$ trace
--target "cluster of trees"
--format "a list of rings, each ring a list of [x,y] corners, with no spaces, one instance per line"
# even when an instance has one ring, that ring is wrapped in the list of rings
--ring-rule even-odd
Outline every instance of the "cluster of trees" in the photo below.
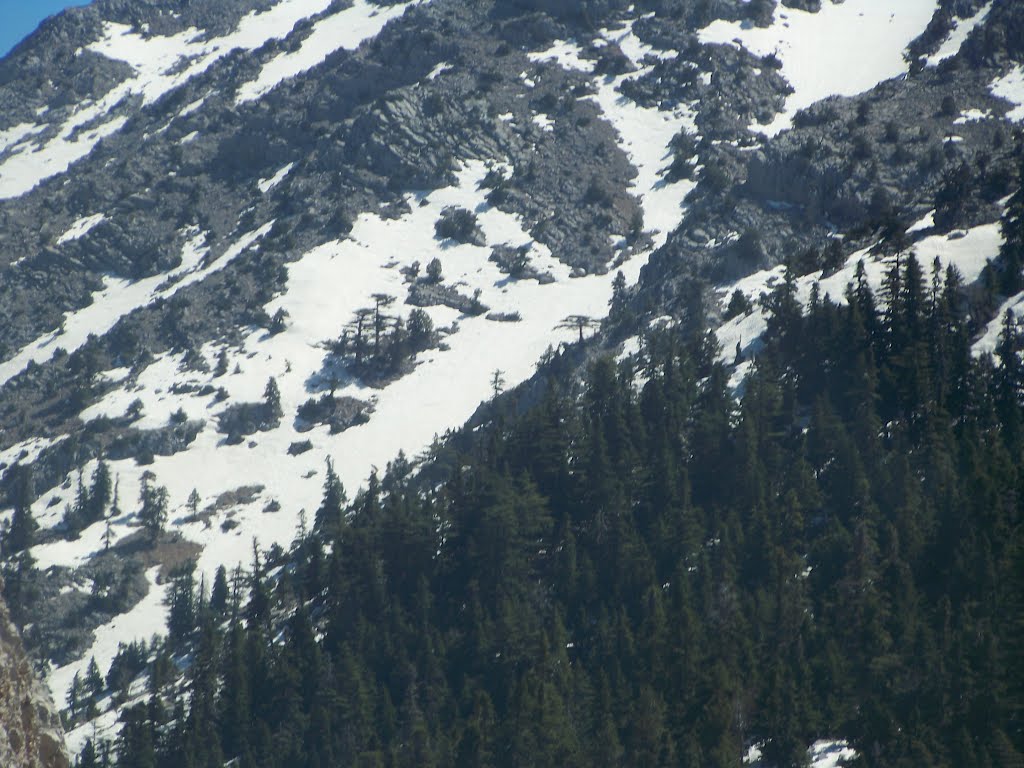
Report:
[[[647,342],[641,371],[599,360],[579,393],[553,383],[538,406],[516,415],[495,404],[493,427],[461,435],[437,449],[432,466],[415,476],[401,459],[350,502],[331,467],[313,532],[302,529],[290,553],[256,560],[222,604],[183,580],[177,599],[192,606],[174,632],[191,650],[186,688],[156,688],[149,701],[125,711],[114,758],[119,766],[332,766],[736,766],[753,742],[774,765],[803,765],[808,744],[820,737],[846,736],[865,764],[895,766],[1014,765],[1024,760],[1024,588],[1024,371],[1019,358],[1024,342],[1015,322],[1006,322],[996,359],[972,357],[964,296],[956,270],[936,271],[930,284],[912,255],[893,268],[879,301],[860,274],[841,306],[817,293],[801,308],[789,278],[765,300],[771,315],[764,348],[737,404],[711,334],[656,333]],[[104,750],[90,743],[78,767],[100,766]]]
[[[421,308],[412,309],[407,318],[387,313],[387,309],[395,303],[395,297],[385,294],[372,294],[374,306],[358,309],[353,319],[343,330],[342,335],[329,344],[330,351],[353,375],[366,380],[387,378],[401,373],[414,355],[436,345],[438,335],[429,314]]]
[[[259,431],[267,431],[277,427],[283,415],[283,410],[280,391],[275,378],[270,377],[265,387],[262,401],[237,403],[226,406],[218,416],[218,430],[227,435],[226,442],[230,444],[237,444],[246,436]]]
[[[104,679],[93,656],[90,660],[84,679],[80,673],[75,674],[67,694],[67,721],[74,722],[81,717],[93,718],[98,715],[97,703],[105,688]]]
[[[116,508],[118,503],[115,497],[116,489],[107,464],[103,456],[101,455],[92,476],[90,485],[86,486],[83,475],[79,472],[74,503],[66,507],[63,518],[63,525],[69,536],[76,537],[80,531],[98,521],[104,519],[111,504]]]

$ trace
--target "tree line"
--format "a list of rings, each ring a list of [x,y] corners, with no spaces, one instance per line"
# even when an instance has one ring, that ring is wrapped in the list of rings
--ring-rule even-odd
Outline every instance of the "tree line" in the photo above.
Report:
[[[864,765],[911,766],[1020,765],[1024,748],[1024,527],[1023,335],[1012,316],[1006,319],[995,357],[972,357],[969,307],[956,269],[925,268],[909,253],[896,259],[877,297],[860,271],[840,304],[816,291],[802,307],[790,276],[763,300],[770,316],[764,344],[737,400],[712,333],[663,330],[647,337],[639,364],[597,360],[580,388],[554,374],[540,404],[518,415],[495,400],[490,428],[463,432],[439,447],[419,474],[401,457],[350,501],[328,465],[322,506],[288,552],[255,553],[251,569],[219,584],[216,600],[186,572],[175,579],[172,640],[187,669],[184,678],[161,680],[146,699],[124,710],[116,744],[88,744],[77,764],[162,768],[308,766],[737,766],[752,744],[775,766],[803,765],[815,738],[847,737]]]

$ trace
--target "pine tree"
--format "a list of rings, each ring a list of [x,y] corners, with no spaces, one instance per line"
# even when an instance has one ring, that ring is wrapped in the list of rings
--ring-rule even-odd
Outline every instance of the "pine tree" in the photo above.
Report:
[[[109,466],[101,453],[93,473],[88,495],[88,510],[87,519],[92,522],[102,519],[111,501],[113,490]]]
[[[336,536],[340,532],[343,519],[343,511],[347,500],[344,488],[333,467],[332,461],[329,457],[326,462],[326,472],[322,502],[316,513],[315,526],[329,536]]]
[[[227,609],[230,594],[226,570],[222,564],[217,569],[211,593],[209,604],[212,611],[217,615],[223,615]]]
[[[105,687],[104,681],[97,663],[95,657],[91,657],[87,670],[83,688],[85,694],[94,700],[98,698],[103,691]]]
[[[264,406],[268,414],[267,421],[273,421],[281,418],[283,414],[281,403],[281,397],[279,389],[275,379],[272,376],[267,382],[264,393]]]
[[[186,504],[191,518],[193,519],[197,518],[199,506],[201,502],[201,498],[197,490],[193,488],[189,495]]]
[[[168,516],[168,493],[165,487],[154,485],[155,475],[148,471],[143,474],[140,492],[138,517],[151,543],[155,543],[162,532]]]
[[[35,539],[35,534],[39,527],[34,518],[31,507],[17,505],[14,509],[10,524],[3,542],[3,551],[6,556],[10,556],[28,549],[33,546]]]

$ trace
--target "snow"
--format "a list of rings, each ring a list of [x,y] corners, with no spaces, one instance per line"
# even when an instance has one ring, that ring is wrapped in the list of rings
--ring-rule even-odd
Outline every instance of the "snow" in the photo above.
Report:
[[[257,185],[261,193],[267,193],[279,184],[291,171],[296,163],[292,162],[279,169],[272,177],[258,180]]]
[[[177,117],[182,118],[187,116],[197,111],[205,103],[206,97],[204,96],[188,104],[178,113]]]
[[[92,334],[101,335],[111,329],[122,316],[136,309],[146,306],[159,299],[167,299],[183,287],[198,281],[221,269],[270,231],[273,221],[239,237],[223,255],[209,266],[201,267],[200,263],[208,251],[203,234],[197,234],[183,246],[181,265],[174,270],[132,282],[121,278],[103,277],[104,287],[92,295],[92,303],[85,307],[66,313],[61,327],[40,337],[24,347],[11,358],[0,364],[0,386],[23,370],[31,362],[41,363],[50,359],[57,348],[62,348],[69,353],[81,347]]]
[[[972,347],[972,351],[975,355],[994,354],[999,340],[1007,311],[1012,311],[1018,322],[1024,315],[1024,291],[1008,299],[1002,304],[994,317],[987,325],[985,329]]]
[[[686,105],[667,110],[641,107],[621,94],[618,87],[628,79],[644,76],[650,68],[641,63],[646,57],[663,58],[675,52],[660,52],[641,42],[628,24],[623,30],[602,29],[598,39],[616,43],[624,53],[632,58],[638,70],[618,77],[603,76],[593,79],[597,94],[586,97],[596,102],[620,136],[620,144],[639,173],[630,188],[640,199],[643,207],[645,228],[654,231],[655,248],[663,245],[669,233],[677,227],[682,215],[683,201],[693,186],[693,182],[683,181],[672,184],[666,183],[662,176],[672,162],[671,141],[682,130],[696,134],[695,105]],[[565,68],[593,74],[594,62],[584,59],[579,44],[557,40],[546,51],[527,54],[533,62],[553,61]]]
[[[548,115],[541,113],[536,113],[532,119],[533,123],[539,127],[542,131],[549,132],[553,132],[554,128],[554,122]]]
[[[10,156],[0,164],[0,200],[17,197],[26,193],[46,179],[64,172],[70,165],[88,155],[102,139],[119,131],[127,121],[125,117],[116,117],[89,130],[76,131],[99,116],[99,106],[90,106],[81,109],[63,125],[57,136],[31,152],[24,151]]]
[[[45,130],[46,126],[27,123],[21,123],[0,131],[0,154],[6,152],[8,148],[17,145],[30,136],[35,135]]]
[[[55,444],[57,440],[44,437],[33,437],[16,444],[0,452],[0,465],[10,465],[17,462],[32,463],[43,450]]]
[[[627,338],[622,344],[622,348],[616,357],[616,362],[622,362],[639,354],[641,347],[640,337],[636,336]]]
[[[762,750],[763,744],[759,742],[758,744],[754,744],[748,747],[747,751],[742,760],[743,764],[749,764],[753,763],[756,764],[762,758]]]
[[[738,44],[759,56],[775,53],[782,62],[782,73],[794,89],[781,113],[769,124],[751,127],[771,137],[791,127],[794,114],[799,110],[831,95],[851,96],[870,89],[882,81],[905,74],[908,66],[903,54],[907,45],[925,29],[936,8],[936,0],[847,0],[841,4],[825,3],[817,14],[777,5],[772,25],[766,28],[755,27],[748,22],[717,20],[698,32],[702,43]]]
[[[988,110],[972,109],[961,111],[961,115],[954,120],[954,125],[962,125],[971,122],[975,122],[990,119],[992,116]]]
[[[234,50],[255,50],[270,40],[286,37],[298,22],[327,9],[333,0],[283,0],[262,13],[251,12],[241,19],[234,31],[221,37],[207,38],[201,30],[193,28],[168,36],[148,35],[128,25],[106,21],[103,25],[104,35],[87,47],[91,51],[128,64],[136,73],[113,88],[96,102],[85,101],[77,105],[70,116],[60,127],[55,137],[36,147],[34,151],[17,154],[0,163],[0,199],[17,197],[28,192],[46,179],[65,172],[72,164],[90,154],[101,140],[120,131],[128,119],[123,115],[112,115],[133,97],[141,97],[143,106],[151,104],[167,93],[181,86]]]
[[[229,356],[229,373],[222,376],[183,367],[183,354],[160,354],[143,371],[110,370],[100,376],[119,385],[79,415],[84,420],[123,413],[136,398],[144,404],[138,428],[161,427],[176,410],[207,423],[194,442],[174,456],[159,456],[145,468],[130,460],[108,462],[118,480],[123,514],[110,523],[115,541],[137,530],[134,510],[143,472],[152,470],[171,495],[170,529],[204,546],[198,568],[210,576],[220,564],[248,563],[254,537],[264,546],[291,543],[302,509],[310,523],[321,496],[325,461],[330,456],[345,486],[353,493],[375,467],[382,468],[402,450],[412,457],[427,449],[439,434],[462,425],[491,395],[491,374],[499,368],[509,388],[528,378],[548,347],[575,342],[576,329],[559,327],[567,315],[605,316],[616,271],[574,278],[543,244],[534,243],[520,218],[490,207],[478,185],[490,167],[508,165],[498,159],[465,161],[453,187],[407,194],[408,212],[396,219],[367,214],[357,217],[349,237],[316,246],[288,265],[286,289],[263,308],[272,315],[282,308],[289,314],[284,331],[273,335],[255,327],[233,348],[209,342],[200,351],[212,368],[222,350]],[[377,390],[343,378],[336,393],[374,402],[371,419],[333,436],[325,426],[299,433],[294,420],[298,405],[320,394],[318,378],[329,358],[322,342],[337,337],[345,323],[378,292],[400,297],[389,312],[407,315],[410,308],[401,304],[407,288],[401,267],[439,258],[445,281],[469,296],[479,289],[481,301],[495,312],[518,312],[521,322],[497,322],[442,307],[426,308],[436,327],[446,329],[445,348],[420,352],[410,373]],[[681,129],[695,130],[693,107],[664,111],[640,108],[617,91],[624,79],[642,74],[642,70],[623,77],[594,77],[595,101],[618,132],[621,145],[639,171],[632,188],[642,203],[646,226],[657,229],[655,248],[679,222],[690,182],[666,183],[662,175],[671,160],[670,141]],[[269,224],[237,239],[234,246],[211,266],[201,266],[207,249],[201,233],[193,232],[189,255],[167,284],[109,282],[90,307],[68,314],[62,332],[41,338],[0,367],[0,383],[24,367],[29,359],[44,359],[57,344],[73,349],[89,332],[102,333],[122,314],[164,296],[222,266],[269,231]],[[250,435],[243,443],[228,446],[213,426],[217,415],[231,403],[260,400],[271,375],[279,386],[284,416],[278,428]],[[454,204],[475,211],[488,245],[483,247],[436,240],[433,227],[442,210]],[[102,545],[105,522],[88,527],[76,542],[55,542],[32,549],[40,564],[80,564]],[[510,279],[489,260],[491,246],[504,243],[514,247],[528,245],[532,266],[555,277],[553,283]],[[225,491],[246,485],[264,486],[253,501],[222,510],[208,523],[188,520],[184,504],[194,487],[204,508]],[[670,56],[643,46],[628,27],[601,31],[598,40],[615,40],[631,57]],[[592,76],[592,64],[582,61],[576,44],[564,43],[535,57],[579,64]],[[162,626],[162,614],[146,622],[118,622],[118,638],[127,642]],[[636,282],[651,250],[633,255],[620,266],[628,283]],[[54,526],[62,513],[59,503],[36,515],[42,526]],[[74,669],[68,667],[50,680],[55,690],[66,688]],[[230,395],[225,403],[198,392],[209,383]],[[309,439],[314,448],[295,457],[287,455],[290,444]],[[74,494],[74,482],[49,494],[63,502]],[[169,383],[195,385],[192,392],[171,393]],[[262,183],[285,178],[287,166]],[[272,500],[282,504],[278,512],[264,511]],[[232,530],[220,526],[226,516],[238,525]],[[95,465],[92,461],[82,469],[88,479]]]
[[[923,231],[932,228],[934,225],[934,216],[936,212],[934,208],[925,215],[906,230],[909,235],[919,231]]]
[[[157,577],[160,567],[155,565],[146,572],[149,589],[145,597],[130,611],[116,617],[109,623],[96,629],[96,640],[85,657],[68,665],[51,670],[47,679],[53,698],[58,704],[65,701],[67,692],[76,673],[84,677],[91,658],[95,657],[102,674],[106,674],[117,652],[119,642],[126,643],[134,639],[149,639],[157,629],[164,626],[166,610],[164,604],[167,585],[157,584]],[[87,733],[78,735],[82,742],[91,735],[91,727]]]
[[[989,87],[993,94],[1012,103],[1015,107],[1006,114],[1006,118],[1017,123],[1024,120],[1024,67],[1017,65],[1005,75],[994,80]]]
[[[532,62],[554,61],[564,69],[592,73],[595,67],[594,62],[582,58],[582,49],[574,42],[558,40],[554,42],[548,49],[542,52],[533,52],[527,55]],[[528,73],[522,72],[521,77],[526,78]]]
[[[935,66],[944,60],[957,54],[972,31],[980,24],[984,22],[992,8],[993,0],[990,0],[987,4],[980,8],[974,16],[964,19],[955,19],[953,28],[938,50],[925,58],[928,66]]]
[[[855,759],[857,755],[856,751],[848,745],[846,740],[819,740],[814,743],[808,751],[811,763],[811,768],[835,768]]]
[[[850,746],[846,740],[826,740],[822,739],[813,743],[807,750],[809,768],[837,768],[857,758],[857,752]],[[742,763],[753,768],[770,768],[770,764],[766,764],[763,758],[763,750],[766,742],[758,742],[748,747],[742,759]]]
[[[71,755],[78,755],[84,747],[87,740],[92,739],[94,743],[98,740],[104,740],[113,743],[120,730],[120,709],[112,708],[93,720],[81,724],[75,728],[65,733],[65,742]],[[53,693],[55,700],[62,703],[65,699],[57,699],[57,693]],[[68,693],[65,689],[64,694]]]
[[[402,15],[406,9],[422,1],[416,0],[389,6],[379,6],[371,4],[365,0],[355,0],[352,6],[316,22],[312,31],[296,51],[279,54],[264,65],[258,77],[240,87],[236,97],[236,105],[258,99],[285,80],[296,76],[320,64],[331,54],[342,49],[351,50],[359,47],[363,42],[376,36],[389,21]]]
[[[454,69],[452,64],[445,62],[441,62],[435,66],[427,76],[426,79],[432,81],[441,75]]]
[[[99,213],[81,218],[76,221],[56,240],[57,246],[79,239],[84,236],[96,226],[107,218],[103,213]]]

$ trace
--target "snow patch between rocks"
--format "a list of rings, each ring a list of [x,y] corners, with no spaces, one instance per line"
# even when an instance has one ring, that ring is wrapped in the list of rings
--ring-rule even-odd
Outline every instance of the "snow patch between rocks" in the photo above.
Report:
[[[993,94],[1013,104],[1014,108],[1007,112],[1006,119],[1016,122],[1024,121],[1024,67],[1017,65],[1005,75],[994,80],[989,87]]]
[[[150,36],[125,24],[104,21],[104,36],[87,47],[91,51],[128,64],[136,74],[113,88],[96,102],[86,101],[76,106],[55,137],[27,152],[12,155],[0,165],[0,199],[17,197],[28,192],[47,179],[65,172],[74,163],[90,154],[102,139],[120,131],[128,120],[124,115],[112,116],[113,112],[135,97],[141,97],[143,106],[150,104],[205,71],[217,61],[236,49],[255,50],[270,40],[286,37],[300,20],[325,11],[333,0],[283,0],[262,13],[251,12],[242,18],[234,31],[224,36],[206,39],[202,30],[191,28],[171,36]]]
[[[57,246],[79,239],[83,237],[96,226],[106,219],[105,213],[99,213],[79,219],[72,224],[70,228],[59,237],[56,242]]]
[[[285,80],[292,78],[320,64],[331,54],[342,49],[351,50],[359,47],[363,42],[376,36],[389,21],[400,16],[410,7],[418,4],[423,0],[415,0],[397,5],[385,6],[374,5],[362,0],[356,0],[352,6],[318,21],[309,35],[296,51],[280,54],[265,64],[256,80],[244,84],[239,88],[236,98],[236,105],[258,99]]]
[[[258,180],[257,185],[261,193],[267,193],[279,184],[291,171],[296,163],[292,162],[278,170],[272,177]]]
[[[194,283],[223,268],[271,230],[272,221],[259,228],[243,235],[214,262],[206,267],[201,267],[202,260],[208,251],[203,234],[199,233],[186,243],[182,251],[182,263],[177,269],[133,282],[122,278],[104,277],[104,288],[94,293],[92,303],[85,307],[67,313],[61,326],[22,348],[15,356],[0,364],[0,386],[26,368],[31,362],[40,363],[50,359],[56,349],[61,348],[70,353],[83,346],[91,335],[102,335],[111,329],[121,317],[156,300],[169,298],[184,286]]]
[[[906,73],[908,65],[903,55],[908,44],[925,29],[936,8],[936,0],[847,0],[842,3],[825,3],[817,14],[777,5],[772,25],[766,28],[755,27],[748,22],[717,20],[698,32],[700,42],[740,45],[759,57],[775,53],[782,62],[782,74],[795,90],[787,99],[784,110],[768,125],[751,125],[751,130],[773,136],[791,127],[793,117],[797,111],[832,95],[852,96],[870,89],[880,82]]]
[[[925,58],[928,66],[935,66],[944,60],[957,54],[972,31],[980,24],[984,22],[992,8],[993,0],[990,0],[986,5],[979,9],[975,15],[969,18],[954,20],[953,28],[938,50]]]

